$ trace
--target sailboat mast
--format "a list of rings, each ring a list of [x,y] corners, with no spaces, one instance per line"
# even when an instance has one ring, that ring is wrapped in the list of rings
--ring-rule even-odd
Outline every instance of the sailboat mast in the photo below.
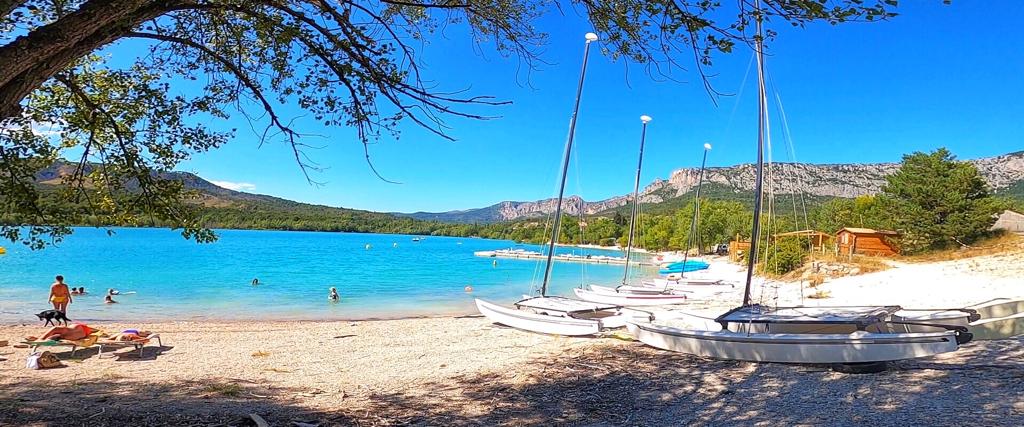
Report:
[[[639,188],[641,176],[646,130],[646,126],[652,119],[648,115],[643,115],[639,118],[642,122],[642,130],[640,143],[638,164],[633,195],[633,203],[630,222],[630,228],[627,243],[626,259],[623,279],[622,280],[623,285],[627,284],[629,272],[629,265],[632,249],[638,214],[639,200]]]
[[[570,126],[564,153],[560,184],[551,236],[550,240],[541,290],[540,295],[545,297],[552,267],[553,257],[556,243],[559,235],[562,210],[562,204],[574,137],[578,111],[581,99],[589,54],[590,43],[597,40],[598,36],[593,33],[587,33],[585,36],[586,41],[582,66],[577,88],[575,101],[572,115],[570,121]]]
[[[694,210],[694,214],[691,223],[691,227],[687,239],[687,246],[684,251],[683,267],[679,277],[684,277],[687,263],[689,250],[693,242],[697,241],[697,251],[699,256],[701,253],[699,239],[699,232],[697,227],[699,220],[700,196],[703,180],[704,172],[706,164],[707,154],[711,147],[710,143],[705,143],[702,164],[699,173],[699,177],[697,189],[695,193]]]
[[[743,305],[750,305],[750,296],[751,286],[758,250],[757,246],[760,232],[760,221],[763,193],[763,153],[766,119],[767,121],[767,111],[765,87],[763,45],[762,16],[759,0],[756,3],[756,33],[755,41],[758,70],[759,106],[757,159],[756,168],[755,198],[750,248],[747,256],[748,260],[747,272],[744,292]]]

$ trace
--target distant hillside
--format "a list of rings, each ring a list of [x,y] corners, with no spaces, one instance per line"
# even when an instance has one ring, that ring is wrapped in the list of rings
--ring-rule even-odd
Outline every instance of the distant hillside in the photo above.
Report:
[[[163,177],[182,181],[187,189],[196,190],[200,195],[198,203],[203,206],[202,216],[207,227],[216,228],[302,230],[422,234],[429,234],[440,229],[442,225],[435,222],[396,216],[391,214],[352,209],[302,203],[272,196],[240,192],[220,187],[194,174],[185,172],[171,172]],[[66,162],[59,162],[35,174],[36,182],[45,187],[61,186],[61,179],[73,172],[76,165]],[[88,165],[86,173],[90,172],[94,165]]]
[[[780,202],[777,206],[780,210],[785,209],[785,200],[793,200],[784,195],[803,194],[807,204],[812,205],[837,197],[846,198],[878,193],[886,178],[899,167],[898,163],[856,164],[825,164],[775,163],[766,177],[766,185],[773,188]],[[419,212],[411,214],[398,214],[414,218],[451,222],[491,222],[543,217],[553,212],[555,207],[554,198],[530,202],[508,201],[478,209],[435,213]],[[667,211],[683,206],[691,198],[699,177],[699,168],[685,168],[673,171],[667,179],[659,179],[643,188],[641,199],[646,205],[645,211],[653,213]],[[750,202],[753,196],[755,168],[751,163],[726,167],[712,167],[705,170],[704,194],[712,198]],[[971,160],[997,194],[1024,198],[1024,150],[1000,156]],[[628,199],[625,195],[594,202],[582,201],[578,196],[567,198],[564,206],[567,213],[577,215],[581,205],[586,215],[604,215],[628,204]]]

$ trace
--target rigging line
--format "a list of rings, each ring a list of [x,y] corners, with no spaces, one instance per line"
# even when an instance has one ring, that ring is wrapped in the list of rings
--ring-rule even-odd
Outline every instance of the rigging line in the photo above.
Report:
[[[579,241],[581,253],[584,249],[581,246],[585,244],[584,237],[584,217],[585,203],[583,198],[582,179],[582,163],[579,159],[579,143],[577,143],[576,148],[573,152],[574,170],[576,177],[575,182],[578,198],[579,196],[578,215],[578,227],[580,235]],[[580,262],[580,284],[581,288],[585,284],[587,276],[587,262]]]
[[[777,268],[778,260],[778,241],[772,237],[779,232],[776,216],[777,181],[775,177],[777,166],[774,161],[774,153],[772,140],[770,114],[766,90],[769,81],[762,81],[761,94],[763,104],[764,124],[763,128],[764,134],[764,147],[767,157],[766,161],[767,171],[767,212],[766,229],[763,234],[765,238],[763,265],[764,273],[768,273],[769,263],[774,263]],[[775,281],[771,281],[766,274],[764,283],[773,285],[775,300],[777,302],[778,285]],[[761,290],[761,303],[763,304],[766,292],[770,290],[762,285]],[[763,78],[767,80],[769,76],[766,68],[762,61]],[[769,257],[770,252],[776,256]]]
[[[542,258],[535,260],[533,274],[531,280],[531,293],[536,294],[540,292],[539,279],[541,276],[542,268],[545,264]],[[542,235],[550,235],[551,226],[553,226],[553,222],[554,212],[549,212],[543,217],[544,219],[542,230]],[[552,184],[551,194],[557,194],[558,186],[558,181],[556,180]],[[541,247],[539,252],[543,255],[546,251],[547,248],[542,240],[540,244]],[[551,170],[557,174],[557,166]]]
[[[545,270],[544,278],[542,282],[541,293],[542,297],[546,295],[547,287],[553,263],[554,249],[559,237],[559,229],[562,210],[561,208],[564,192],[566,177],[572,152],[573,142],[575,134],[576,121],[583,90],[587,66],[587,61],[589,57],[590,43],[598,37],[588,32],[584,53],[580,75],[577,87],[574,106],[570,121],[569,130],[565,147],[558,197],[556,204],[556,209]]]
[[[758,86],[759,90],[758,103],[759,110],[758,129],[757,162],[756,170],[755,197],[751,237],[751,246],[748,252],[748,263],[746,275],[743,302],[744,307],[750,304],[750,291],[758,254],[758,245],[760,234],[760,213],[762,200],[763,168],[763,123],[766,119],[765,110],[766,106],[764,92],[764,68],[762,18],[760,0],[754,4],[757,11],[755,22],[757,30],[756,43],[755,47],[758,67]]]
[[[784,130],[791,158],[795,166],[798,160],[795,150],[795,144],[793,143],[792,134],[788,124],[788,120],[786,116],[780,94],[775,88],[775,96],[778,109],[778,113]],[[804,195],[805,185],[800,175],[796,174],[797,178],[798,192],[800,196],[802,210],[805,227],[809,229],[810,226],[807,211],[806,201]]]
[[[726,140],[731,135],[732,125],[737,111],[743,98],[744,90],[746,85],[752,68],[755,63],[756,56],[756,52],[752,52],[738,91],[735,97],[735,101],[731,110],[729,118],[727,120],[725,127]]]
[[[785,112],[780,92],[775,84],[773,75],[768,71],[769,84],[771,85],[778,111],[777,113],[782,124],[784,135],[784,140],[786,144],[787,152],[795,168],[798,161],[793,140],[792,133],[788,124],[788,119]],[[805,228],[809,229],[810,227],[804,193],[805,185],[799,173],[796,172],[797,190],[794,194],[794,205],[795,203],[795,194],[799,193]],[[799,225],[799,219],[795,223]],[[798,214],[794,212],[795,218]]]
[[[790,124],[785,116],[785,111],[782,107],[782,98],[779,93],[778,89],[775,85],[774,77],[769,72],[768,77],[768,82],[772,89],[776,106],[778,110],[777,114],[782,124],[782,135],[785,143],[786,153],[792,163],[790,170],[798,169],[796,145],[793,142],[793,133],[790,129]],[[803,208],[804,218],[804,229],[810,229],[810,221],[807,220],[807,206],[804,200],[804,184],[799,172],[793,173],[796,178],[797,186],[791,195],[791,199],[793,203],[793,208],[794,226],[799,229],[800,227],[800,212],[797,208],[797,194],[800,194],[801,204]],[[808,250],[813,249],[813,245],[809,245]]]

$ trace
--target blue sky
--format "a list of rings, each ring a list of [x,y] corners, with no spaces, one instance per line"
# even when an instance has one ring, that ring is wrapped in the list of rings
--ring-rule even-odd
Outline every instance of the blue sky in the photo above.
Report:
[[[833,25],[820,24],[804,29],[777,28],[781,35],[770,45],[767,65],[774,90],[783,102],[798,162],[829,163],[898,161],[903,153],[946,146],[962,159],[984,157],[1024,149],[1024,38],[1015,36],[1024,1],[956,2],[948,6],[937,0],[901,2],[900,16],[889,22]],[[349,129],[331,129],[299,119],[303,131],[321,136],[307,142],[325,147],[308,153],[327,169],[313,176],[324,186],[309,186],[283,143],[257,147],[255,134],[240,132],[236,140],[219,150],[198,155],[178,168],[214,181],[249,184],[246,190],[311,203],[381,211],[439,211],[481,207],[505,200],[532,200],[553,196],[588,23],[570,11],[568,17],[551,13],[537,25],[551,36],[542,56],[550,64],[529,75],[530,86],[521,84],[525,77],[513,61],[487,51],[481,58],[458,30],[449,29],[445,37],[434,37],[423,52],[427,74],[447,90],[471,88],[472,92],[513,101],[512,105],[486,111],[502,117],[491,121],[449,120],[456,142],[445,141],[406,123],[401,139],[384,138],[370,150],[376,166],[384,176],[403,184],[390,184],[374,177],[363,160],[362,148]],[[753,161],[756,137],[756,104],[753,70],[741,88],[752,54],[740,47],[733,55],[719,56],[712,71],[717,89],[741,95],[721,99],[715,108],[693,72],[677,75],[684,83],[651,81],[635,63],[628,67],[592,51],[577,133],[577,157],[567,190],[593,201],[631,191],[642,113],[655,118],[649,127],[643,180],[645,184],[678,168],[699,166],[702,143],[713,143],[708,165],[725,166]],[[776,159],[783,159],[781,122],[774,121]]]

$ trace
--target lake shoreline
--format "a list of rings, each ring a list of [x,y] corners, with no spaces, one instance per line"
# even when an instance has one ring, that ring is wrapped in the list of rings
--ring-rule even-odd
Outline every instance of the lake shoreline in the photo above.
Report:
[[[387,319],[444,315],[459,315],[474,312],[473,298],[513,302],[539,282],[537,261],[492,260],[475,257],[473,252],[510,247],[512,241],[439,237],[413,242],[410,236],[375,234],[257,231],[224,231],[219,242],[199,246],[166,229],[119,229],[115,237],[108,237],[99,229],[79,229],[62,244],[39,252],[17,247],[0,258],[0,324],[34,321],[34,314],[51,307],[47,300],[49,287],[57,274],[64,276],[69,287],[85,286],[89,294],[74,297],[68,314],[71,319],[122,320],[338,320]],[[600,284],[622,276],[622,266],[606,265],[580,266],[561,262],[552,270],[550,292],[569,296],[583,277]],[[618,255],[604,250],[559,248],[556,253]],[[103,294],[112,287],[122,294],[114,297],[118,304],[103,304]],[[336,288],[342,300],[334,304],[327,299],[330,288]],[[527,245],[525,249],[541,248]]]
[[[95,348],[79,349],[73,357],[68,348],[50,348],[67,367],[33,372],[24,368],[29,349],[0,346],[0,425],[232,425],[254,413],[276,426],[298,422],[316,425],[639,425],[963,425],[965,413],[978,425],[1017,426],[1024,417],[1024,403],[1005,396],[1024,395],[1024,337],[993,341],[973,341],[950,353],[893,363],[884,374],[852,375],[833,372],[828,366],[751,363],[715,360],[657,350],[632,340],[625,331],[613,331],[594,337],[564,337],[536,334],[497,325],[478,315],[399,319],[328,321],[191,321],[103,322],[91,325],[113,334],[124,329],[147,329],[161,334],[161,344],[150,343],[141,354],[128,348],[99,354]],[[1024,269],[1024,251],[924,264],[897,264],[888,270],[827,281],[821,288],[832,293],[831,299],[807,300],[815,306],[887,302],[907,306],[965,306],[986,298],[1019,296]],[[675,308],[709,316],[736,305],[741,287],[714,300]],[[760,286],[759,294],[776,291],[779,304],[799,302],[801,284],[792,282]],[[0,340],[15,343],[42,330],[38,323],[24,326],[0,326]],[[711,267],[726,275],[742,276],[742,267],[718,262]],[[970,293],[961,287],[970,280]]]

